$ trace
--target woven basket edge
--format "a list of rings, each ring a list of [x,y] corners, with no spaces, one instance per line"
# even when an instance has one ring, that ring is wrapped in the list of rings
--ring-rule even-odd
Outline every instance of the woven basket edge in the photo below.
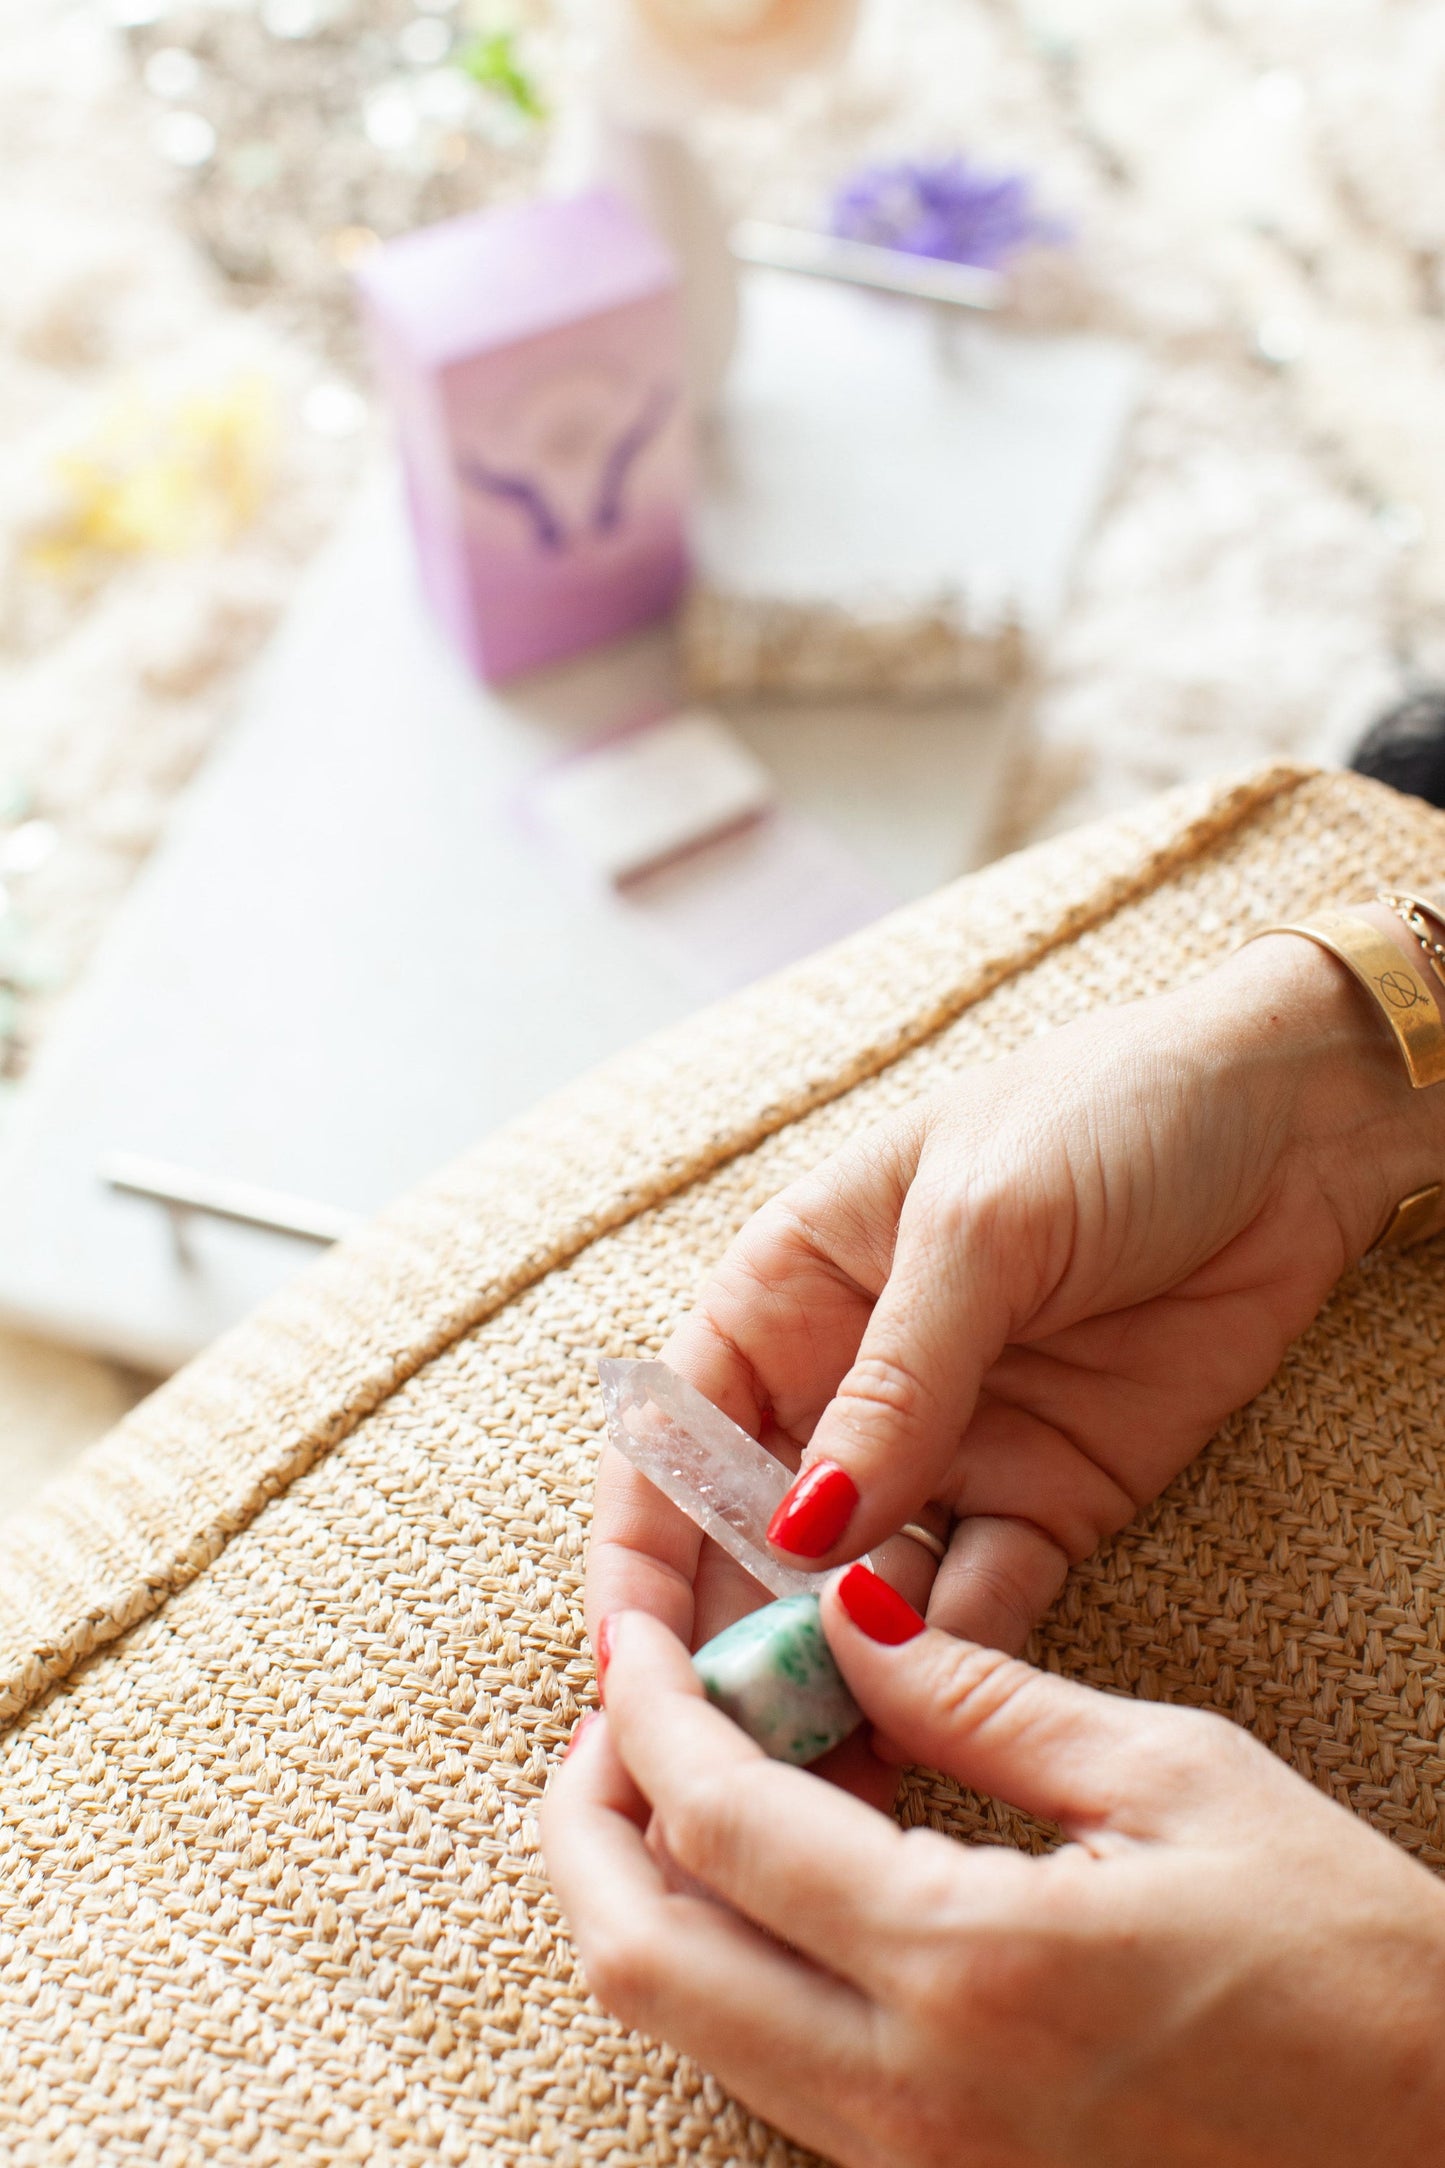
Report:
[[[420,1317],[403,1347],[382,1330],[370,1366],[334,1377],[304,1424],[281,1423],[269,1451],[221,1499],[202,1502],[158,1543],[132,1529],[128,1556],[113,1557],[117,1528],[137,1487],[155,1494],[178,1438],[241,1394],[245,1431],[254,1431],[281,1382],[386,1319],[390,1296],[420,1246],[435,1240],[435,1214],[474,1210],[485,1178],[513,1184],[526,1172],[527,1145],[566,1108],[584,1126],[606,1116],[640,1056],[654,1064],[704,1020],[693,1017],[592,1073],[431,1178],[352,1243],[230,1331],[89,1451],[0,1535],[0,1731],[79,1663],[147,1617],[201,1572],[258,1513],[428,1363],[547,1273],[561,1268],[601,1237],[907,1054],[1005,981],[1144,895],[1248,825],[1281,795],[1321,779],[1321,770],[1277,763],[1152,800],[1149,805],[995,862],[770,982],[772,997],[786,999],[789,985],[813,981],[845,953],[865,951],[930,908],[957,911],[960,898],[1088,835],[1141,840],[1130,870],[1105,871],[1050,926],[980,964],[906,1029],[863,1043],[812,1087],[699,1137],[691,1153],[673,1156],[560,1223],[483,1286],[467,1286]],[[50,1561],[53,1598],[17,1607],[12,1593],[39,1561]],[[1153,844],[1161,811],[1176,803],[1180,820]],[[706,1015],[725,1017],[748,1007],[751,990]]]

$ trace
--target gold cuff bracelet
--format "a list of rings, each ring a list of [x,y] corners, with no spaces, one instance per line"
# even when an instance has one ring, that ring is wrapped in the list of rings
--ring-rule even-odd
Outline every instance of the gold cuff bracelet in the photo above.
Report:
[[[1398,1202],[1384,1228],[1371,1245],[1371,1250],[1386,1248],[1404,1249],[1428,1238],[1436,1231],[1435,1224],[1445,1192],[1445,1185],[1437,1181],[1410,1193]]]
[[[1343,912],[1325,912],[1312,919],[1262,928],[1251,940],[1265,933],[1292,933],[1315,942],[1343,963],[1371,996],[1389,1026],[1402,1055],[1412,1086],[1419,1089],[1445,1080],[1445,1022],[1427,979],[1371,922]],[[1437,1180],[1401,1197],[1370,1249],[1408,1247],[1433,1235],[1445,1195],[1445,1185]],[[1402,916],[1401,903],[1435,911],[1420,898],[1381,894],[1379,899]]]
[[[1267,927],[1248,937],[1252,940],[1266,934],[1287,933],[1305,937],[1338,958],[1368,992],[1387,1023],[1400,1050],[1413,1087],[1421,1088],[1445,1081],[1445,1022],[1428,979],[1385,934],[1368,921],[1345,912],[1325,911],[1310,919]]]

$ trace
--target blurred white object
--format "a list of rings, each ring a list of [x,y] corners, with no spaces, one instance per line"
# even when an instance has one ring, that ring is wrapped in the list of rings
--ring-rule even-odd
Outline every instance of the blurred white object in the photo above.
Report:
[[[340,1240],[363,1224],[360,1216],[221,1177],[198,1175],[194,1170],[137,1155],[121,1153],[115,1155],[98,1170],[110,1188],[120,1194],[143,1198],[160,1206],[167,1213],[177,1247],[184,1254],[189,1246],[189,1221],[193,1215],[286,1235],[323,1246]]]
[[[402,510],[390,487],[364,497],[308,580],[239,720],[177,809],[17,1095],[0,1156],[0,1318],[161,1370],[179,1364],[305,1264],[311,1244],[192,1213],[182,1256],[160,1201],[116,1194],[106,1181],[119,1153],[169,1163],[208,1187],[240,1185],[342,1214],[365,1213],[597,1061],[684,1014],[724,986],[776,965],[977,863],[994,817],[1014,726],[1010,714],[944,706],[889,730],[869,704],[736,718],[737,732],[773,776],[780,804],[757,821],[614,889],[569,885],[526,830],[519,809],[540,773],[609,729],[680,705],[672,635],[655,631],[493,695],[475,685],[438,640],[414,589]]]
[[[603,184],[618,192],[669,246],[680,270],[687,386],[696,413],[711,413],[720,397],[735,342],[738,310],[737,269],[730,246],[728,223],[706,169],[678,129],[617,114],[602,104],[575,112],[556,136],[549,183],[560,193],[577,193]]]
[[[691,139],[698,116],[720,102],[768,99],[791,79],[840,59],[853,35],[859,0],[591,0],[587,17],[596,61],[579,99],[555,132],[548,181],[560,193],[606,184],[618,190],[671,247],[681,271],[690,392],[698,414],[708,415],[719,401],[736,334],[737,278],[724,211]]]
[[[342,438],[353,436],[365,426],[368,416],[367,400],[353,385],[339,378],[327,378],[318,382],[305,394],[301,407],[302,418],[308,428],[325,437]]]
[[[39,869],[52,855],[58,843],[58,832],[52,823],[43,819],[31,818],[21,823],[0,840],[0,872],[7,876],[28,874]]]
[[[631,732],[615,741],[581,753],[539,777],[531,792],[531,802],[548,833],[594,875],[618,883],[762,813],[776,797],[775,785],[765,767],[717,716],[693,711]]]
[[[182,47],[160,47],[149,56],[143,71],[146,87],[155,96],[169,100],[185,98],[193,95],[200,85],[202,72],[198,61],[193,53]]]
[[[1134,348],[1095,335],[1032,335],[913,301],[758,269],[745,276],[739,346],[722,427],[704,442],[701,501],[696,536],[699,576],[747,638],[748,601],[759,626],[789,608],[798,622],[819,613],[818,649],[831,622],[856,647],[876,625],[883,647],[913,620],[925,629],[940,616],[956,628],[957,682],[1006,682],[1019,673],[1019,641],[1035,646],[1057,620],[1078,549],[1098,507],[1141,383],[1141,362]],[[814,652],[803,676],[828,683],[827,657]],[[736,673],[722,657],[707,682],[737,684]]]
[[[977,266],[943,261],[809,229],[785,226],[757,220],[742,220],[730,230],[729,247],[737,262],[835,281],[964,309],[990,311],[1000,307],[1008,285],[1002,273]]]
[[[189,110],[177,110],[166,114],[156,123],[154,141],[161,156],[171,163],[186,169],[198,168],[208,163],[215,153],[217,142],[215,127],[203,115]]]

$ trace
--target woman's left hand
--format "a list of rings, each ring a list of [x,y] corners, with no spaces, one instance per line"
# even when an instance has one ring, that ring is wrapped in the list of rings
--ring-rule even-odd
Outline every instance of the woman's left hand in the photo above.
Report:
[[[772,1762],[707,1702],[683,1647],[656,1619],[631,1611],[611,1620],[605,1718],[590,1724],[550,1787],[542,1824],[547,1861],[594,1992],[623,2020],[684,2050],[789,2135],[852,2168],[1361,2168],[1445,2162],[1445,1888],[1223,1719],[1097,1693],[913,1622],[860,1566],[847,1587],[860,1616],[871,1599],[907,1638],[889,1646],[859,1629],[832,1584],[823,1600],[827,1637],[857,1699],[893,1750],[1062,1826],[1068,1843],[1044,1858],[909,1830],[806,1772]],[[647,1834],[651,1821],[668,1855],[724,1902],[670,1890]]]

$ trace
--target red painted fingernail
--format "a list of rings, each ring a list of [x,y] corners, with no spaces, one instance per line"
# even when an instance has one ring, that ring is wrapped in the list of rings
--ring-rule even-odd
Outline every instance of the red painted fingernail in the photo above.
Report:
[[[607,1670],[611,1656],[611,1619],[605,1616],[599,1625],[595,1639],[596,1668],[599,1690],[603,1687]]]
[[[842,1536],[858,1504],[859,1492],[851,1476],[839,1465],[827,1460],[816,1462],[800,1474],[782,1500],[766,1531],[769,1542],[795,1556],[815,1559],[830,1550]]]
[[[894,1647],[909,1640],[925,1629],[926,1621],[904,1597],[862,1563],[854,1563],[845,1570],[837,1584],[839,1599],[852,1622],[871,1640]]]
[[[578,1722],[568,1742],[563,1759],[568,1758],[576,1749],[589,1729],[594,1726],[602,1714],[599,1710],[594,1709],[586,1712]]]

